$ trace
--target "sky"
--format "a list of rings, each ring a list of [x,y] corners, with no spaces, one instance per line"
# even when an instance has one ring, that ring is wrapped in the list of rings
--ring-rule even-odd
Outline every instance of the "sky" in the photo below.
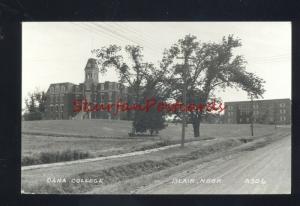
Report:
[[[94,57],[91,52],[91,50],[114,44],[124,47],[127,45],[139,45],[143,47],[144,60],[157,64],[162,57],[163,50],[169,47],[188,34],[194,35],[202,42],[220,42],[223,36],[232,34],[236,37],[241,39],[242,46],[234,50],[234,54],[239,55],[243,55],[247,61],[246,70],[254,73],[266,81],[265,86],[266,91],[263,96],[264,99],[291,98],[291,22],[22,22],[22,108],[25,107],[24,101],[29,92],[33,92],[37,89],[46,91],[51,83],[70,82],[76,84],[84,82],[84,71],[88,58]],[[216,96],[221,98],[223,102],[230,101],[238,101],[249,100],[246,92],[239,90],[228,88],[224,91],[217,91]],[[110,81],[118,81],[115,71],[110,71],[104,75],[99,75],[99,82]]]

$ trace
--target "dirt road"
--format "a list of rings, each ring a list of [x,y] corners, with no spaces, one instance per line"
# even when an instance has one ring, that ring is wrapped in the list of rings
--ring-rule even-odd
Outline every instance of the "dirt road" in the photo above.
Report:
[[[251,151],[245,151],[206,163],[200,165],[180,173],[175,174],[165,179],[157,181],[150,185],[137,189],[134,193],[151,194],[287,194],[291,193],[291,137],[288,136],[283,139],[261,148]]]

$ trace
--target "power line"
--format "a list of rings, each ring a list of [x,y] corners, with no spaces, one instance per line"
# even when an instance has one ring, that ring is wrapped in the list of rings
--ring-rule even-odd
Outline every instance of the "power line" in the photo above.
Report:
[[[109,32],[112,36],[113,35],[119,39],[123,39],[123,40],[120,40],[124,42],[124,39],[127,41],[128,41],[140,46],[144,46],[143,43],[136,40],[133,40],[129,38],[124,35],[119,34],[119,33],[107,28],[104,26],[98,25],[94,23],[93,24],[94,26],[101,30],[105,32]],[[153,50],[153,49],[148,47],[148,48],[153,54],[157,55],[157,51]]]
[[[135,38],[139,39],[139,41],[141,41],[145,44],[147,44],[147,46],[153,48],[155,50],[161,50],[161,48],[154,46],[157,44],[153,44],[154,40],[155,39],[151,38],[146,37],[142,38],[139,36],[141,36],[141,32],[136,31],[138,30],[133,29],[128,25],[126,26],[122,24],[112,24],[114,27],[120,30],[127,32],[132,33],[137,36]],[[142,33],[144,37],[146,33],[144,33],[146,32]]]

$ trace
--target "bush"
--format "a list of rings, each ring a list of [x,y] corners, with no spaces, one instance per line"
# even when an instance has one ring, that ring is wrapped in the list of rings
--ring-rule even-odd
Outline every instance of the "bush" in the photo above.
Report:
[[[89,158],[94,156],[89,153],[90,152],[84,152],[76,150],[64,150],[66,151],[48,152],[43,152],[39,154],[36,156],[27,156],[23,157],[21,162],[22,166],[31,165],[42,164],[58,162],[69,161]]]
[[[34,112],[26,113],[23,115],[24,120],[27,121],[38,120],[42,120],[43,114],[41,112],[37,111]]]
[[[137,111],[135,120],[133,122],[133,128],[134,128],[136,133],[144,133],[148,131],[152,137],[153,133],[158,134],[159,130],[161,130],[168,126],[165,124],[165,120],[162,113],[152,109],[148,112],[138,112]]]

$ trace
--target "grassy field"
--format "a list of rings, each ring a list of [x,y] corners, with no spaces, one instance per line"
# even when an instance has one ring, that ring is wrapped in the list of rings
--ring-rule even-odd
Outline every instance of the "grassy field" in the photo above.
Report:
[[[128,133],[131,129],[131,122],[127,121],[115,120],[47,120],[43,121],[22,121],[22,132],[33,132],[47,134],[57,134],[76,135],[85,137],[89,136],[104,137],[128,137]],[[249,124],[201,124],[200,132],[202,137],[209,137],[213,136],[220,137],[228,137],[244,135],[250,135],[250,129]],[[170,139],[179,138],[181,130],[181,124],[177,124],[170,123],[167,128],[160,132],[160,136],[165,139]],[[255,131],[257,135],[265,134],[265,133],[273,130],[275,126],[269,125],[255,125]],[[188,128],[186,130],[186,138],[193,138],[193,133],[192,126],[188,124]]]
[[[179,143],[181,135],[181,124],[169,124],[167,128],[161,131],[158,138],[145,137],[141,138],[129,139],[128,134],[131,128],[131,122],[126,121],[108,120],[50,120],[48,121],[30,121],[22,122],[22,164],[26,165],[62,161],[78,159],[92,157],[112,155],[117,154],[156,147],[163,146],[169,142]],[[250,136],[250,129],[249,125],[219,124],[202,124],[200,128],[200,138],[217,138],[240,137]],[[271,125],[255,125],[254,131],[256,136],[273,133],[276,129]],[[186,140],[194,140],[192,126],[188,125],[186,132]],[[50,160],[47,155],[52,157]],[[40,161],[41,157],[45,160]],[[27,163],[23,164],[26,159]],[[117,139],[113,137],[118,137]]]
[[[142,155],[127,157],[121,157],[113,159],[74,165],[66,165],[62,167],[42,168],[34,170],[28,170],[22,171],[22,190],[27,193],[66,194],[94,193],[98,194],[102,193],[106,194],[117,193],[130,193],[132,190],[145,184],[149,184],[162,175],[166,177],[171,175],[171,174],[216,158],[232,154],[235,152],[251,151],[264,146],[289,134],[288,129],[277,129],[275,133],[258,137],[236,138],[217,138],[211,141],[194,141],[186,144],[185,148],[173,147],[163,151],[159,151]],[[74,184],[69,180],[73,179],[88,179],[91,178],[102,178],[105,184],[89,183]],[[64,176],[68,181],[65,183],[52,183],[46,182],[47,178],[59,178]]]

